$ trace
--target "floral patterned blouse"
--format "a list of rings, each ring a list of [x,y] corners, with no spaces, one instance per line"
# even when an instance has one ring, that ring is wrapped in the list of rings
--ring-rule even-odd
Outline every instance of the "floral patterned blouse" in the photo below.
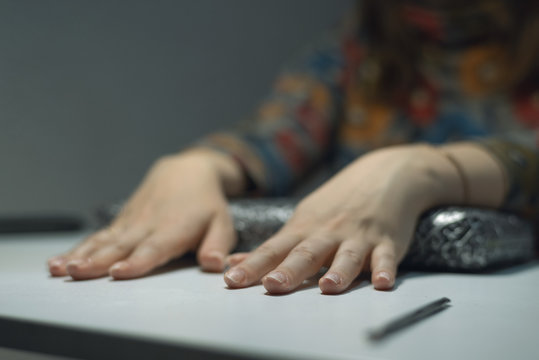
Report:
[[[377,69],[368,55],[368,46],[362,39],[360,26],[348,24],[328,34],[296,56],[277,78],[273,90],[246,124],[232,130],[211,134],[198,143],[230,154],[237,159],[244,169],[254,193],[269,196],[285,196],[318,166],[331,164],[335,171],[359,156],[374,149],[395,144],[422,142],[441,144],[456,141],[473,141],[487,149],[505,168],[509,177],[509,191],[503,208],[537,219],[539,178],[539,82],[535,88],[515,94],[500,89],[499,81],[510,68],[504,63],[504,48],[491,41],[481,41],[481,28],[476,26],[456,26],[451,15],[434,8],[425,8],[411,1],[403,10],[406,23],[416,28],[423,42],[418,85],[409,92],[405,102],[397,106],[374,105],[363,99],[357,83]],[[465,20],[470,24],[479,24],[476,17],[482,14],[480,9]]]

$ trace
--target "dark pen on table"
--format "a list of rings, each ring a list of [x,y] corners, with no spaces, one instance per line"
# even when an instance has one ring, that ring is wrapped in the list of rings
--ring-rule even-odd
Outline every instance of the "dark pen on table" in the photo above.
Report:
[[[420,307],[381,326],[373,329],[368,332],[369,339],[373,341],[378,341],[383,339],[394,333],[415,323],[439,312],[449,307],[450,299],[446,297],[444,297]]]

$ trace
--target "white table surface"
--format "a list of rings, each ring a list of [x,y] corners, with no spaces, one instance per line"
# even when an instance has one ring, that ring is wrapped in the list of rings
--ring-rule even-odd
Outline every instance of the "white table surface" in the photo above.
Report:
[[[487,274],[464,274],[408,272],[399,277],[396,290],[389,292],[375,291],[365,279],[345,294],[336,296],[322,295],[317,286],[309,285],[291,294],[279,296],[266,295],[261,285],[239,290],[227,289],[220,274],[203,273],[194,266],[178,266],[174,269],[131,281],[113,281],[109,278],[76,282],[66,278],[51,278],[46,271],[45,259],[73,246],[83,235],[0,236],[0,317],[59,325],[173,344],[184,344],[229,353],[310,359],[539,359],[539,265],[538,261]],[[451,298],[451,307],[379,343],[368,341],[366,331],[414,308],[444,296]]]

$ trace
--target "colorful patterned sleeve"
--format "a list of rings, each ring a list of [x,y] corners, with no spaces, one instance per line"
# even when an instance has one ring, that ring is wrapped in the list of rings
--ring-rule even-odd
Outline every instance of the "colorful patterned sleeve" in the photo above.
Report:
[[[296,56],[278,77],[271,94],[262,104],[246,126],[227,131],[212,134],[200,140],[197,145],[207,146],[230,155],[235,158],[243,169],[250,186],[249,193],[270,196],[280,196],[289,194],[296,184],[314,168],[324,160],[333,142],[342,94],[340,83],[343,61],[340,44],[341,30],[328,35]]]
[[[494,137],[479,141],[479,144],[486,148],[499,163],[505,171],[507,178],[507,195],[504,203],[502,207],[503,209],[517,212],[535,221],[539,220],[539,130],[531,130],[525,134],[508,135],[503,137]]]

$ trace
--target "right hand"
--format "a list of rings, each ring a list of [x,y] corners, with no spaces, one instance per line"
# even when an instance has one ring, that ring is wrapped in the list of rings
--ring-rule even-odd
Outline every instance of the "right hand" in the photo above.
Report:
[[[207,149],[195,149],[185,153],[165,157],[156,162],[142,183],[129,200],[124,208],[110,226],[91,235],[69,252],[52,258],[48,262],[49,270],[52,276],[64,276],[68,275],[77,280],[101,277],[109,274],[116,279],[128,279],[142,276],[159,266],[190,251],[196,250],[198,262],[204,270],[218,272],[224,270],[226,257],[236,244],[236,237],[225,196],[240,192],[243,184],[241,170],[233,160],[227,156]]]

